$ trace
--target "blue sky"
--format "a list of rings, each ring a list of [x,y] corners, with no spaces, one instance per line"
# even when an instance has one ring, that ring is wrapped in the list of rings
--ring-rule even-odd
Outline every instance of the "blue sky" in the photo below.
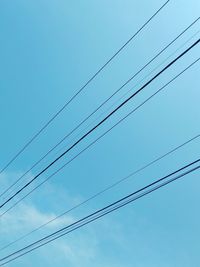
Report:
[[[9,160],[27,141],[123,44],[164,2],[159,0],[149,1],[105,1],[71,1],[19,0],[7,1],[3,0],[0,4],[0,23],[1,27],[0,44],[0,89],[1,100],[0,111],[1,129],[0,152],[0,163],[2,168]],[[199,122],[199,102],[200,96],[199,87],[200,81],[199,76],[200,62],[189,70],[148,103],[75,160],[66,168],[0,220],[1,247],[6,244],[87,198],[120,178],[196,135],[200,133]],[[76,267],[80,266],[151,267],[159,266],[166,267],[197,267],[199,262],[199,200],[199,172],[188,176],[181,180],[106,217],[12,263],[8,266],[63,266]],[[162,11],[127,47],[76,99],[48,128],[0,177],[2,190],[14,181],[48,150],[158,52],[199,16],[200,4],[198,0],[184,1],[171,1]],[[1,253],[2,256],[38,238],[115,200],[195,159],[199,156],[200,143],[198,139],[190,144],[129,180],[79,209],[75,210],[63,219]],[[200,49],[198,45],[136,98],[108,121],[39,180],[41,181],[103,132],[192,62],[199,56]],[[108,108],[125,93],[134,87],[142,79],[179,48],[181,49],[164,63],[168,62],[199,37],[199,22],[182,37],[133,81],[113,100],[109,103]],[[58,154],[54,153],[48,159],[29,174],[29,178],[35,174]],[[69,140],[61,146],[62,150],[68,146]],[[189,40],[196,32],[196,36]],[[188,40],[187,44],[181,47]]]

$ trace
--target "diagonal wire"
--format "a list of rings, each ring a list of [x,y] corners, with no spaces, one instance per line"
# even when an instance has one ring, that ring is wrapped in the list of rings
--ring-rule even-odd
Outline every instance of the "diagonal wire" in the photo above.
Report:
[[[28,141],[6,165],[1,169],[0,174],[8,168],[24,151],[47,127],[51,124],[66,107],[83,91],[104,69],[130,42],[141,32],[156,15],[168,4],[170,0],[168,0],[145,22],[133,36],[129,39],[127,41],[108,61],[85,83],[70,99],[70,100],[66,102],[62,108],[52,116],[32,138]]]
[[[52,174],[49,176],[34,188],[10,207],[0,215],[0,219],[3,216],[17,205],[28,196],[36,190],[59,172],[69,164],[80,155],[84,152],[90,147],[98,141],[109,132],[127,118],[151,99],[160,92],[167,86],[176,79],[187,70],[192,66],[197,63],[200,59],[199,57],[198,59],[191,64],[186,68],[178,74],[172,79],[162,87],[144,101],[139,105],[131,111],[124,117],[121,119],[115,124],[105,132],[87,146],[71,159],[62,166]],[[200,136],[198,135],[185,143],[186,144],[194,140]],[[185,144],[181,145],[178,148],[182,147]],[[177,149],[173,150],[174,151]]]
[[[108,214],[123,207],[128,204],[157,190],[183,177],[200,169],[200,165],[198,165],[168,180],[166,179],[195,164],[200,162],[200,159],[198,159],[185,166],[171,173],[140,189],[116,201],[105,207],[100,209],[69,225],[65,227],[30,244],[0,259],[0,262],[4,262],[0,266],[2,266],[16,259],[53,241],[61,237],[82,227]]]
[[[54,150],[70,136],[79,128],[91,117],[102,107],[112,98],[119,92],[129,83],[139,74],[149,65],[158,57],[170,46],[188,30],[196,23],[199,21],[200,17],[199,17],[196,19],[188,26],[177,36],[168,44],[158,53],[131,77],[118,89],[109,97],[104,101],[91,113],[84,119],[72,130],[67,134],[55,145],[46,153],[36,162],[23,174],[12,184],[5,190],[0,194],[0,198],[1,197],[4,195],[20,181],[24,177],[31,171],[41,162]],[[142,82],[144,80],[143,78]],[[100,114],[99,118],[101,116]],[[127,94],[123,95],[124,96]]]
[[[196,41],[189,47],[185,50],[178,56],[168,64],[160,71],[148,81],[141,87],[129,97],[125,100],[117,107],[111,112],[103,119],[90,130],[85,134],[71,146],[59,156],[54,160],[46,167],[27,183],[22,187],[14,194],[1,204],[0,207],[1,208],[6,204],[9,202],[22,191],[27,187],[47,170],[59,160],[63,157],[72,149],[90,134],[94,131],[110,117],[115,113],[128,102],[144,89],[159,76],[165,71],[169,68],[177,61],[197,45],[199,44],[200,40],[200,38]]]
[[[43,228],[53,222],[62,217],[66,215],[72,211],[84,205],[85,204],[101,195],[107,191],[111,190],[111,189],[125,181],[130,178],[134,176],[147,168],[153,165],[157,162],[173,153],[183,147],[200,137],[200,134],[197,135],[193,137],[164,154],[158,157],[140,168],[132,172],[126,176],[120,179],[114,183],[110,185],[83,201],[69,209],[65,211],[59,215],[36,228],[24,235],[11,242],[0,249],[0,251],[1,251],[22,240],[39,230]],[[1,219],[1,214],[0,217]]]

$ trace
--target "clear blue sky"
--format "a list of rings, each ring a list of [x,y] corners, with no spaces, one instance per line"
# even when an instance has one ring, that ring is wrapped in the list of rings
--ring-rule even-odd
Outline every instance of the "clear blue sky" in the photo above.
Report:
[[[0,166],[4,166],[8,161],[26,142],[105,62],[164,2],[160,0],[142,1],[120,0],[102,1],[26,0],[0,0],[0,77],[0,114],[1,128],[0,151]],[[148,103],[74,161],[66,168],[0,220],[1,247],[3,246],[95,193],[125,175],[200,133],[199,121],[200,81],[200,63],[198,63]],[[10,264],[11,267],[25,266],[112,267],[198,267],[200,258],[199,251],[200,222],[199,207],[200,198],[199,189],[199,173],[197,172],[114,213]],[[138,36],[76,99],[55,121],[1,176],[0,182],[2,190],[28,168],[87,115],[195,19],[199,16],[200,4],[198,0],[184,1],[172,0],[162,11]],[[197,140],[177,152],[81,208],[76,210],[63,219],[10,248],[0,253],[0,257],[40,237],[133,191],[139,187],[199,157],[200,140]],[[39,180],[43,179],[110,126],[198,57],[200,50],[199,45],[182,59],[119,112]],[[178,51],[171,59],[198,38],[199,22],[131,83],[109,104],[107,108],[180,47],[197,32],[197,35]],[[31,176],[36,174],[47,162],[32,171]],[[56,154],[52,154],[48,161],[54,158]]]

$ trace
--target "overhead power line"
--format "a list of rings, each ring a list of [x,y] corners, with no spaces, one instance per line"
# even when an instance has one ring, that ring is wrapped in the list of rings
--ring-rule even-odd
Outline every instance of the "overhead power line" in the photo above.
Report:
[[[25,255],[49,243],[82,227],[106,215],[127,205],[130,203],[135,201],[173,182],[183,177],[200,169],[200,164],[199,166],[200,158],[194,161],[171,173],[165,176],[130,194],[110,204],[105,207],[98,210],[71,224],[64,227],[59,230],[36,241],[12,253],[0,259],[0,266],[5,265],[12,261],[16,260],[16,259]],[[196,168],[192,166],[197,165]],[[177,175],[173,177],[176,173]],[[181,171],[186,170],[183,172]]]
[[[77,91],[58,111],[50,118],[34,136],[30,138],[28,142],[17,152],[5,166],[1,169],[0,174],[8,168],[24,151],[24,150],[28,148],[31,143],[50,125],[67,106],[84,90],[109,64],[131,41],[142,31],[157,14],[171,1],[169,0],[168,0],[139,28],[136,33],[133,34],[130,39],[127,40],[125,44],[121,47],[119,49],[100,69]]]
[[[12,209],[23,200],[41,186],[54,176],[69,164],[75,159],[79,156],[89,148],[103,137],[114,128],[127,118],[151,99],[160,92],[167,86],[176,79],[187,70],[196,63],[200,60],[200,58],[199,58],[191,64],[182,71],[167,83],[159,89],[153,94],[127,114],[126,116],[121,119],[115,124],[105,132],[87,146],[77,154],[71,159],[44,180],[39,184],[35,187],[29,192],[10,207],[0,215],[0,219],[3,216]],[[193,140],[199,137],[199,135],[198,135],[195,137],[191,139]]]
[[[139,93],[143,90],[152,82],[158,77],[171,66],[182,57],[187,53],[200,42],[200,39],[196,41],[188,48],[168,64],[160,71],[148,81],[141,87],[118,106],[112,111],[103,119],[79,139],[65,151],[53,161],[46,167],[35,176],[15,193],[5,201],[1,204],[0,208],[1,208],[10,201],[27,187],[40,176],[53,165],[59,160],[63,157],[71,150],[83,140],[90,134],[95,131],[98,127],[106,121],[115,113],[122,107]]]
[[[101,108],[112,98],[119,92],[129,83],[140,73],[158,57],[170,46],[187,31],[196,23],[199,21],[200,17],[199,17],[196,19],[187,27],[177,36],[168,44],[158,53],[149,61],[133,75],[118,89],[109,97],[104,101],[91,113],[84,119],[72,130],[67,134],[54,146],[44,155],[36,162],[23,174],[12,184],[5,190],[0,194],[0,198],[1,197],[4,195],[20,181],[24,177],[31,171],[40,163],[54,150],[70,136],[79,128],[90,118]]]
[[[40,230],[51,223],[62,217],[66,215],[72,211],[84,205],[85,204],[101,195],[107,191],[110,190],[123,182],[139,173],[149,167],[153,165],[162,159],[166,157],[175,152],[181,148],[182,148],[193,141],[199,138],[200,134],[198,134],[185,142],[177,146],[166,153],[160,156],[148,163],[138,169],[134,171],[133,171],[124,177],[120,179],[96,193],[90,197],[76,205],[67,210],[63,212],[59,215],[50,220],[22,236],[4,246],[5,247],[0,248],[0,252],[1,251],[13,245],[29,236],[39,230]],[[1,219],[1,214],[0,217]]]

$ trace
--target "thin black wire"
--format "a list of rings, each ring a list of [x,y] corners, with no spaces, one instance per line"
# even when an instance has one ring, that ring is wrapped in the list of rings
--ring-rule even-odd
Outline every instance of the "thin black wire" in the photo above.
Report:
[[[28,186],[36,179],[48,169],[55,163],[71,150],[74,147],[84,139],[91,133],[96,130],[96,128],[100,126],[102,124],[111,116],[129,101],[145,88],[153,81],[159,76],[173,64],[184,55],[188,52],[195,46],[200,42],[200,39],[199,39],[195,42],[188,48],[173,60],[166,66],[141,87],[135,92],[125,100],[118,106],[112,111],[103,119],[90,130],[79,139],[65,151],[53,161],[46,167],[41,171],[20,189],[14,194],[1,204],[0,208],[1,208],[7,203],[11,200],[23,190]]]
[[[197,35],[200,31],[199,29],[195,34],[194,34],[185,42],[182,45],[166,58],[165,59],[165,60],[160,63],[152,70],[146,75],[141,79],[137,81],[135,85],[116,100],[106,109],[99,114],[96,118],[80,131],[79,132],[79,133],[74,136],[71,140],[72,141],[76,140],[84,131],[88,130],[88,128],[98,121],[101,117],[111,110],[114,106],[127,96],[134,88],[136,88],[152,74],[161,66],[170,58],[174,55],[175,55],[177,51],[178,51],[183,47]],[[63,145],[58,151],[54,153],[54,157],[55,156],[62,152],[66,147],[66,145]],[[8,192],[8,195],[11,195],[14,191],[15,190],[11,190],[9,194]],[[22,184],[21,182],[20,185]],[[18,187],[19,189],[19,184]]]
[[[122,204],[118,204],[119,203],[122,201],[126,200],[126,199],[131,197],[156,184],[162,181],[179,172],[190,166],[199,162],[200,160],[200,159],[197,160],[189,164],[170,174],[165,176],[154,182],[140,189],[121,199],[117,201],[113,204],[108,205],[107,207],[100,210],[100,212],[108,208],[111,208],[111,211],[106,211],[105,214],[107,214],[114,210],[127,204],[130,203],[130,200],[128,200],[124,203]],[[52,234],[51,234],[47,237],[40,239],[42,240],[37,241],[37,243],[41,243],[42,241],[47,239],[58,234],[60,234],[57,237],[50,241],[52,241],[62,236],[69,232],[71,232],[71,230],[66,232],[66,230],[70,228],[71,226],[75,226],[75,228],[73,230],[77,229],[76,225],[81,223],[83,221],[90,219],[90,217],[95,215],[99,213],[99,211],[95,212],[91,215],[84,217],[86,218],[81,219],[76,222],[71,224],[71,225],[66,226]],[[187,171],[183,174],[182,174],[175,178],[176,179],[177,179],[191,172],[189,171]],[[200,166],[198,166],[192,169],[193,170],[197,170]],[[113,210],[112,206],[117,204],[119,206],[115,207]],[[170,182],[165,182],[165,184],[168,184]],[[82,226],[86,224],[88,223],[84,223]],[[98,216],[98,218],[101,217],[103,216]],[[174,178],[170,179],[173,180],[174,180]],[[138,196],[135,198],[138,199]],[[160,186],[157,187],[160,188]],[[152,191],[152,189],[149,190]],[[92,219],[93,222],[94,219]],[[88,221],[92,222],[91,221],[91,220]]]
[[[199,134],[191,138],[185,142],[169,151],[163,155],[162,155],[158,157],[154,160],[145,165],[138,169],[132,172],[126,176],[120,179],[114,183],[100,191],[83,201],[64,212],[54,218],[50,220],[38,227],[34,229],[26,234],[11,242],[5,246],[0,249],[0,251],[1,251],[22,240],[29,236],[35,232],[42,229],[43,228],[49,224],[53,222],[81,206],[94,199],[100,195],[113,188],[126,180],[131,177],[135,175],[149,167],[162,159],[176,151],[195,140],[200,137],[200,134]]]
[[[129,101],[134,97],[141,91],[145,88],[159,76],[172,65],[183,56],[188,52],[200,42],[200,39],[199,39],[195,42],[188,48],[173,60],[168,64],[152,78],[141,87],[138,90],[125,100],[117,107],[111,112],[103,119],[90,130],[85,134],[77,141],[64,152],[53,161],[46,167],[41,171],[33,178],[20,189],[14,194],[4,202],[0,205],[0,209],[1,208],[7,203],[11,200],[23,190],[28,186],[36,179],[54,164],[66,154],[79,143],[84,139],[91,133],[96,130],[96,128],[100,126],[102,124],[111,116]]]
[[[200,60],[200,58],[199,58],[187,67],[172,79],[162,87],[144,101],[130,112],[124,117],[121,119],[115,124],[86,147],[71,159],[62,166],[52,174],[34,188],[24,196],[15,203],[0,215],[0,219],[3,216],[18,204],[28,196],[54,176],[64,168],[76,158],[80,155],[95,143],[98,141],[109,132],[124,120],[127,118],[137,110],[141,107],[152,98],[161,91],[172,82],[187,70],[196,63]],[[193,140],[198,137],[200,136],[198,134],[196,137],[192,138]]]
[[[52,148],[43,156],[36,162],[22,175],[12,184],[4,191],[0,194],[0,198],[1,197],[5,194],[12,188],[25,176],[31,171],[32,171],[34,167],[35,167],[41,162],[54,150],[70,136],[79,128],[91,117],[103,106],[113,97],[120,91],[129,83],[140,73],[158,57],[170,46],[188,30],[196,23],[199,21],[200,17],[199,17],[196,19],[186,28],[176,37],[167,45],[157,54],[149,61],[138,71],[130,78],[128,79],[126,83],[125,83],[118,89],[108,98],[101,104],[91,113],[66,135]]]
[[[71,140],[71,142],[72,142],[77,139],[81,134],[89,128],[95,123],[104,115],[108,112],[126,96],[135,88],[136,88],[147,78],[153,73],[161,66],[178,51],[183,47],[197,35],[200,31],[200,30],[199,30],[182,45],[174,52],[163,61],[160,63],[144,77],[138,81],[136,83],[133,88],[130,89],[116,100],[113,104],[104,111],[103,111],[90,123],[75,135]],[[56,152],[55,151],[54,156],[56,156],[63,151],[66,147],[66,145],[65,145]],[[11,190],[8,194],[9,195],[11,195],[14,191],[15,190]],[[19,185],[22,185],[22,182],[18,185],[17,189],[18,188],[20,187]]]
[[[116,201],[105,207],[100,209],[69,225],[65,227],[30,244],[0,259],[1,262],[11,258],[11,259],[1,264],[0,263],[0,267],[22,256],[59,238],[98,219],[114,211],[119,209],[132,202],[159,189],[160,188],[165,186],[170,183],[183,177],[199,169],[200,165],[193,168],[166,181],[165,180],[171,176],[199,162],[200,162],[200,158],[194,161],[171,173],[140,189]],[[158,185],[161,181],[165,181]],[[150,188],[154,185],[157,185],[152,188]],[[69,228],[74,227],[73,230]],[[140,194],[137,196],[138,192]],[[52,237],[49,241],[48,239]],[[149,188],[149,190],[145,190]],[[136,195],[136,197],[132,196]],[[48,240],[45,242],[43,241]],[[44,242],[41,244],[39,243]],[[25,250],[30,249],[27,251]],[[16,256],[13,258],[11,257]]]
[[[125,44],[108,60],[92,77],[73,95],[70,100],[65,103],[63,107],[45,124],[44,125],[22,148],[5,166],[1,169],[0,174],[7,169],[10,164],[14,162],[19,155],[38,137],[49,125],[72,101],[89,85],[96,77],[120,52],[130,43],[155,16],[168,4],[170,0],[168,0],[144,23],[141,27]]]

